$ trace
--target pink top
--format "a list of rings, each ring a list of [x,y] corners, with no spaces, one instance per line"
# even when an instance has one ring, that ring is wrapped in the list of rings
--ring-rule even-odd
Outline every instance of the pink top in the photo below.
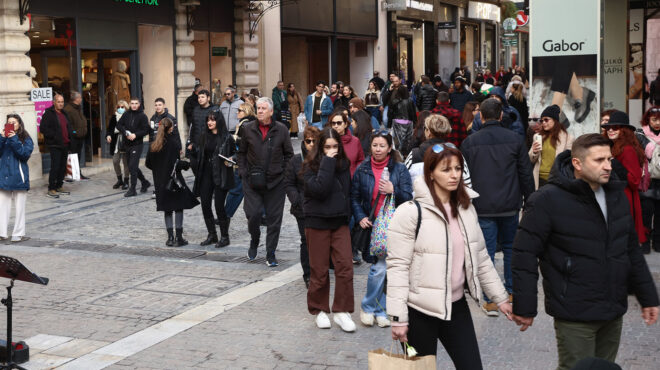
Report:
[[[465,270],[465,245],[463,235],[457,218],[451,215],[451,206],[447,203],[443,205],[448,217],[449,230],[451,238],[450,242],[452,243],[452,253],[451,257],[452,261],[451,282],[452,290],[452,302],[457,301],[463,297],[464,293],[464,287],[466,279]]]

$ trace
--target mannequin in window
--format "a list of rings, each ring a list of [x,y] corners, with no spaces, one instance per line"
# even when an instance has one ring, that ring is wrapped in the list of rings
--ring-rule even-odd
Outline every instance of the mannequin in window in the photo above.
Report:
[[[36,79],[37,75],[37,71],[36,71],[35,67],[31,66],[29,74],[29,77],[31,77],[32,84],[32,88],[38,88],[40,87]]]
[[[117,65],[117,70],[112,72],[111,81],[111,88],[115,91],[117,96],[117,100],[122,100],[129,101],[131,97],[130,90],[130,83],[131,83],[129,75],[126,72],[127,68],[126,61],[120,60]]]

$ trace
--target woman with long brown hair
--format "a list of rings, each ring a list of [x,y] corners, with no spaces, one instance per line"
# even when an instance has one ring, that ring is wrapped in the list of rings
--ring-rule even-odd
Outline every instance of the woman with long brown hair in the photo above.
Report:
[[[533,172],[536,189],[546,184],[556,156],[566,150],[570,150],[574,140],[559,121],[560,108],[556,105],[551,105],[542,112],[540,121],[541,127],[540,134],[542,138],[541,142],[534,141],[531,148],[528,153],[531,162],[534,166]]]
[[[157,211],[163,211],[168,238],[165,244],[169,246],[180,247],[189,244],[183,237],[183,210],[195,207],[198,203],[186,185],[180,171],[189,169],[189,162],[178,160],[181,147],[180,139],[173,133],[174,129],[173,121],[168,118],[160,120],[155,140],[151,144],[145,163],[146,167],[152,170],[155,188]],[[174,176],[178,188],[177,192],[172,188],[168,189],[166,185]],[[176,239],[173,233],[176,229]]]
[[[291,114],[291,118],[290,137],[298,138],[298,132],[299,130],[297,120],[298,115],[304,110],[304,102],[300,95],[297,91],[293,82],[287,85],[287,99],[289,106],[289,110]]]
[[[610,114],[610,118],[608,123],[601,125],[606,131],[604,135],[613,141],[612,155],[625,169],[627,173],[626,179],[619,179],[627,182],[624,192],[628,198],[638,237],[639,243],[645,243],[647,238],[643,222],[640,198],[638,189],[642,178],[642,172],[646,157],[644,150],[635,136],[635,127],[630,124],[628,115],[620,111],[615,111]]]
[[[483,369],[472,319],[465,294],[466,290],[473,299],[479,300],[483,298],[482,288],[492,301],[497,302],[500,310],[511,320],[512,307],[508,300],[508,295],[488,254],[476,211],[471,201],[477,194],[466,187],[462,177],[464,160],[462,154],[452,143],[431,146],[424,155],[424,174],[414,181],[414,202],[407,202],[398,207],[390,223],[387,236],[387,312],[392,319],[392,339],[410,343],[420,356],[436,355],[438,339],[443,344],[457,369]]]
[[[472,126],[475,116],[479,111],[479,102],[475,101],[471,101],[466,103],[462,115],[462,119],[463,123],[466,127],[469,136],[471,132]]]

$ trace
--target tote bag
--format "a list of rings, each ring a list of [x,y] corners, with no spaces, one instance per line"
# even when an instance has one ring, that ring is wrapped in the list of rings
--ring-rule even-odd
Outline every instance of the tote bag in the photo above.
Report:
[[[395,211],[394,195],[388,195],[385,200],[381,209],[373,225],[370,246],[370,254],[377,257],[385,257],[387,254],[387,230]]]

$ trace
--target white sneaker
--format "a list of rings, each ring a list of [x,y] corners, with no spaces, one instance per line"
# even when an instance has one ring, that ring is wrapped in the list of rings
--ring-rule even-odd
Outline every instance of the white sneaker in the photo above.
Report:
[[[377,325],[382,328],[389,327],[391,324],[390,320],[387,317],[383,316],[377,316],[376,319]]]
[[[356,330],[356,326],[354,322],[353,322],[349,313],[343,312],[338,312],[333,315],[334,322],[340,326],[343,331],[348,332],[353,332]]]
[[[370,327],[374,325],[374,314],[364,312],[361,308],[360,313],[360,319],[363,325],[368,326]]]
[[[316,317],[315,321],[318,328],[323,329],[328,329],[331,327],[331,323],[329,318],[326,313],[321,311]]]

